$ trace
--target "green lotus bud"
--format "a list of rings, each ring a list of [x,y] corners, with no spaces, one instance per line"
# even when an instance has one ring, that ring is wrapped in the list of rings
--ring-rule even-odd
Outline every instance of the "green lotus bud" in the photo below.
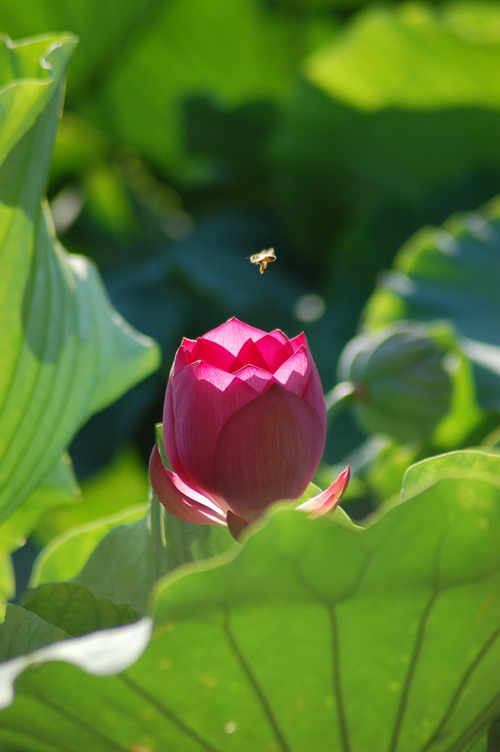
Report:
[[[429,439],[437,426],[450,409],[453,389],[451,376],[446,367],[447,348],[443,344],[439,336],[433,336],[432,328],[405,322],[374,333],[366,333],[358,336],[349,342],[341,355],[339,369],[340,377],[354,385],[351,401],[363,429],[369,433],[384,433],[403,441],[425,441]]]

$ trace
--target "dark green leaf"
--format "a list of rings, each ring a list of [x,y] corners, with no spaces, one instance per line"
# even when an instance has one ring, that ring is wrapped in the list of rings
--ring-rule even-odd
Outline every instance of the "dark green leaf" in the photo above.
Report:
[[[276,138],[277,178],[285,216],[303,255],[324,265],[330,252],[341,256],[343,266],[332,275],[332,296],[344,296],[348,312],[352,307],[353,286],[342,287],[350,272],[364,295],[370,291],[375,273],[390,262],[393,254],[405,239],[425,223],[441,221],[457,208],[473,206],[490,198],[500,172],[500,164],[495,136],[500,125],[499,94],[496,77],[500,61],[500,41],[492,29],[498,26],[499,4],[482,3],[477,12],[477,21],[473,26],[455,19],[452,11],[407,3],[389,8],[369,8],[355,15],[328,43],[316,49],[304,64],[304,79]]]
[[[56,626],[43,620],[40,616],[15,605],[9,604],[6,611],[5,622],[0,625],[0,663],[18,656],[33,652],[51,643],[60,641],[69,637],[68,633]]]
[[[79,636],[102,629],[124,625],[137,620],[137,612],[128,604],[117,604],[107,598],[97,598],[86,586],[72,582],[59,582],[61,583],[48,584],[27,592],[23,597],[22,604],[25,609],[36,614],[46,622],[55,626],[73,636]]]
[[[95,595],[107,597],[117,602],[128,602],[142,613],[146,611],[151,589],[158,579],[167,572],[185,563],[207,558],[225,551],[235,544],[226,527],[197,525],[183,522],[164,511],[159,502],[153,498],[150,519],[144,518],[133,523],[114,528],[100,542],[75,580],[88,586]],[[65,547],[69,554],[72,541],[68,541]]]
[[[146,517],[129,524],[115,527],[103,537],[78,575],[74,578],[76,582],[84,584],[98,597],[106,597],[118,603],[129,603],[140,612],[145,613],[151,587],[156,580],[156,575],[152,572],[150,542],[150,534]]]

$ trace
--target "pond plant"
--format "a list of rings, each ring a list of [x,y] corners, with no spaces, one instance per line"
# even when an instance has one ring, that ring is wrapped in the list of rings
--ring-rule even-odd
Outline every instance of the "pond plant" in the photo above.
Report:
[[[110,28],[77,12],[73,17],[85,54],[76,61],[76,85],[50,167],[69,63],[78,41],[69,33],[0,41],[0,518],[0,752],[499,752],[500,697],[500,204],[492,188],[500,176],[497,141],[500,6],[395,4],[393,9],[360,7],[336,16],[333,2],[241,2],[238,12],[211,0],[198,18],[186,3],[158,3],[158,19],[143,32],[142,6],[126,2]],[[145,112],[164,113],[167,94],[185,128],[184,143]],[[18,565],[27,539],[37,554],[26,586],[14,587],[12,553]],[[261,277],[247,259],[281,237],[285,248]],[[197,58],[199,22],[212,30],[220,56]],[[197,96],[192,73],[220,83],[220,101]],[[14,29],[41,22],[7,2],[5,19]],[[94,453],[107,468],[88,481],[77,457]],[[187,33],[194,65],[173,73]],[[145,430],[141,459],[119,451]],[[150,35],[145,58],[131,43],[131,31]],[[163,91],[155,54],[174,67]],[[265,60],[256,55],[263,33],[276,46]],[[137,93],[137,106],[126,109],[123,88]],[[399,83],[406,67],[417,74],[411,86]],[[122,67],[108,81],[111,51]],[[414,234],[416,222],[441,225]]]

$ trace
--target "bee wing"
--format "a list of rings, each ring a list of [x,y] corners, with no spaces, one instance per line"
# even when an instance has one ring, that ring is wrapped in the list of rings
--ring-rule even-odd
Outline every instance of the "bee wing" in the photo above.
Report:
[[[250,256],[250,261],[255,264],[260,263],[263,261],[270,262],[276,260],[276,256],[274,248],[269,248],[254,254]]]

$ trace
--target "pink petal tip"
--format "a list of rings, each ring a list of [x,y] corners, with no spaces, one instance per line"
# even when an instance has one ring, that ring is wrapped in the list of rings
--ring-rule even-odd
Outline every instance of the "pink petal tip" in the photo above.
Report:
[[[343,472],[338,477],[327,489],[298,507],[298,510],[311,513],[311,517],[318,517],[333,511],[338,505],[346,489],[350,479],[350,468],[348,465]]]
[[[212,502],[183,482],[179,476],[164,467],[157,445],[155,445],[150,459],[149,472],[151,484],[155,495],[164,507],[174,515],[185,522],[200,524],[215,524],[222,525],[226,524],[225,515]]]

